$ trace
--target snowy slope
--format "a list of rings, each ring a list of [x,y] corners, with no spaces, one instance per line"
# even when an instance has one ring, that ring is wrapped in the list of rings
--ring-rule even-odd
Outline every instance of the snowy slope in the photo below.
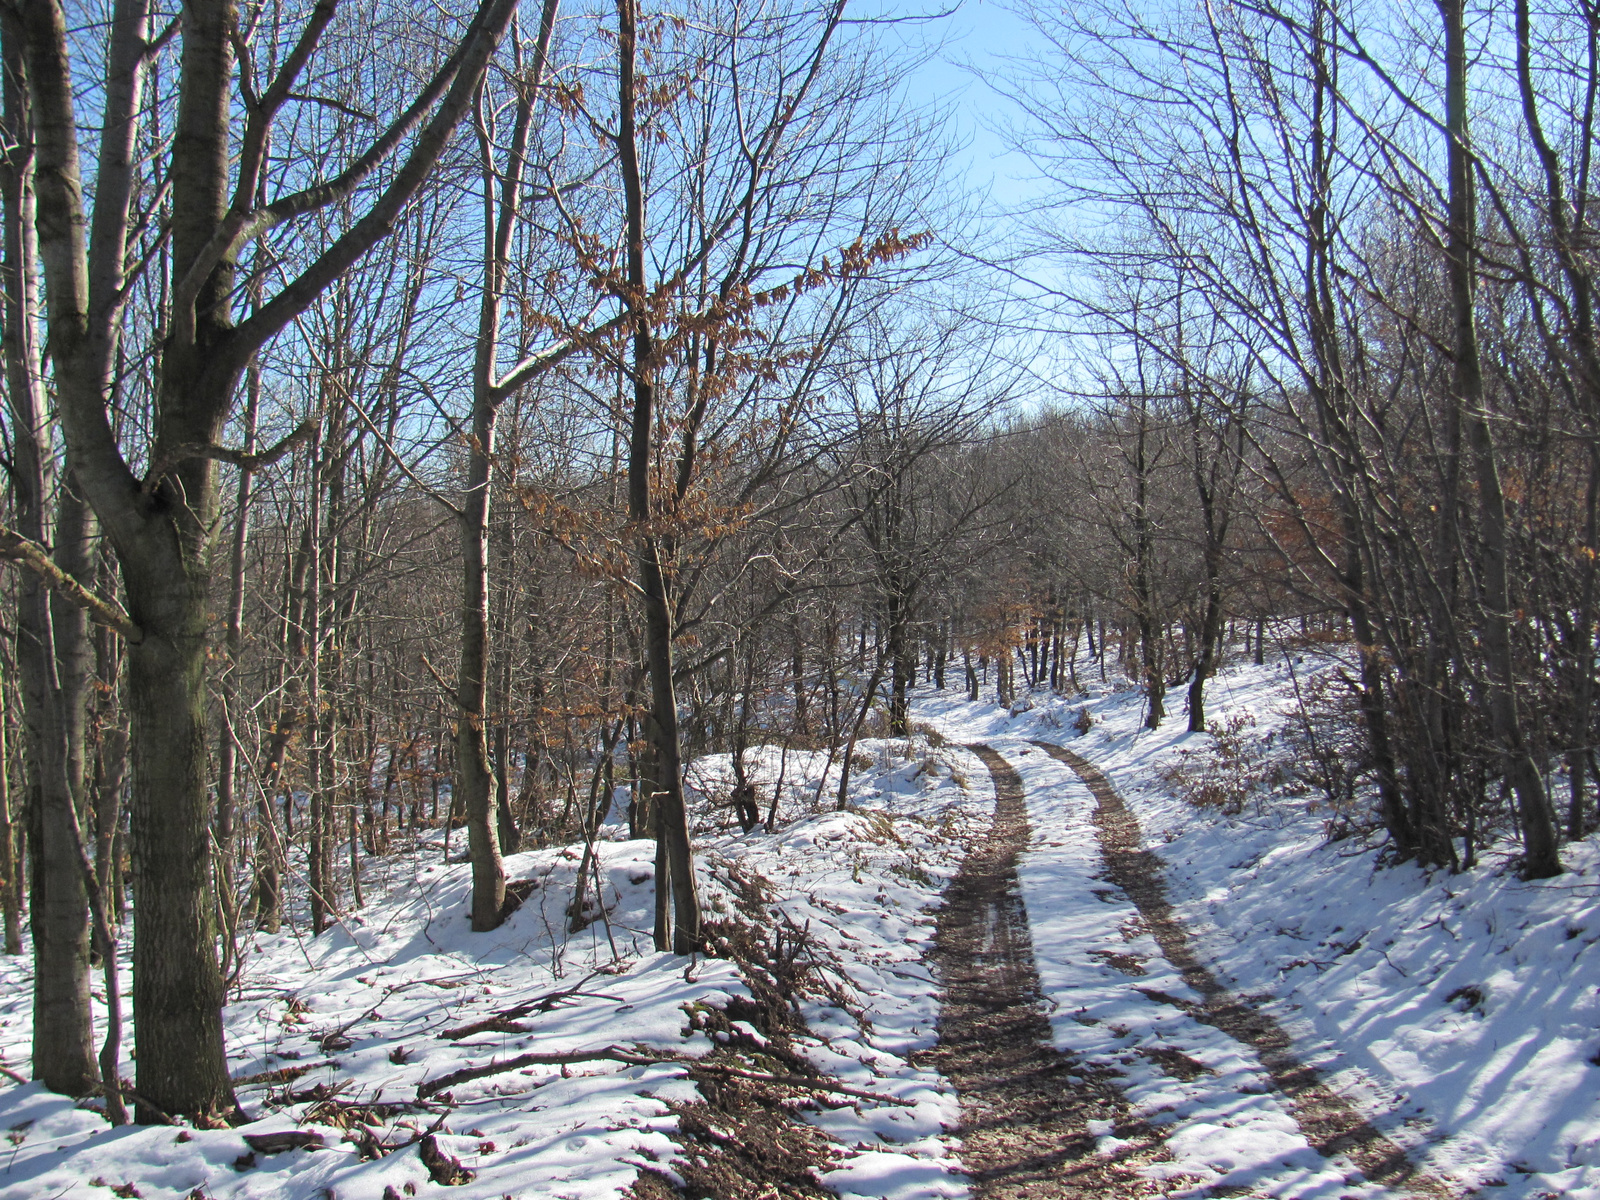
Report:
[[[748,994],[734,965],[723,959],[686,959],[651,952],[652,844],[617,840],[600,844],[608,919],[568,936],[564,918],[578,861],[576,847],[509,857],[508,877],[537,882],[526,903],[494,934],[469,933],[467,866],[389,862],[387,892],[318,939],[294,932],[251,939],[239,988],[225,1015],[229,1056],[251,1124],[230,1131],[159,1127],[111,1130],[100,1116],[32,1085],[0,1090],[0,1130],[9,1131],[0,1174],[2,1198],[138,1196],[369,1200],[434,1191],[417,1136],[432,1130],[438,1148],[476,1176],[445,1194],[462,1198],[618,1196],[643,1168],[672,1176],[679,1119],[668,1106],[698,1097],[677,1062],[534,1065],[455,1084],[417,1104],[419,1084],[528,1053],[568,1053],[618,1047],[666,1058],[706,1055],[714,1042],[690,1020],[696,1008]],[[818,1068],[848,1085],[904,1103],[848,1102],[803,1113],[839,1141],[824,1182],[845,1195],[929,1197],[966,1194],[942,1132],[957,1119],[954,1099],[937,1075],[915,1064],[916,1052],[932,1044],[938,1003],[921,961],[939,890],[954,868],[966,831],[989,806],[984,779],[971,787],[926,743],[863,744],[875,765],[858,773],[849,812],[813,811],[822,756],[789,757],[783,823],[773,835],[728,833],[704,840],[700,862],[709,917],[732,917],[756,880],[769,916],[803,931],[824,990],[809,992],[803,1008],[815,1034],[798,1047]],[[29,1035],[27,963],[1,963],[0,1058],[13,1069],[25,1065]],[[296,1129],[321,1135],[324,1148],[253,1155],[243,1136]],[[460,1035],[461,1027],[557,993],[571,993],[480,1032]],[[361,1142],[403,1149],[364,1157]]]
[[[1508,867],[1511,845],[1485,852],[1481,866],[1459,875],[1380,865],[1380,844],[1327,840],[1326,814],[1301,797],[1263,793],[1231,816],[1179,800],[1161,777],[1185,752],[1207,754],[1212,738],[1184,733],[1182,689],[1173,691],[1161,730],[1143,731],[1140,694],[1103,688],[1086,698],[1045,700],[1016,718],[992,705],[924,697],[918,715],[953,738],[989,741],[1018,767],[1028,789],[1035,844],[1020,869],[1057,1047],[1117,1066],[1134,1106],[1171,1130],[1163,1173],[1284,1197],[1353,1195],[1340,1170],[1311,1151],[1249,1048],[1187,1015],[1180,1004],[1198,999],[1165,961],[1127,899],[1101,879],[1090,817],[1095,801],[1071,771],[1025,743],[1034,737],[1067,744],[1107,773],[1142,825],[1146,843],[1165,863],[1171,901],[1222,982],[1237,994],[1256,999],[1293,1035],[1297,1051],[1396,1142],[1412,1150],[1435,1174],[1506,1197],[1600,1197],[1600,956],[1600,852],[1593,839],[1563,849],[1568,875],[1525,884]],[[1212,685],[1207,709],[1214,723],[1249,713],[1257,750],[1267,757],[1295,697],[1288,663],[1230,666]],[[1087,707],[1094,724],[1082,737],[1071,726],[1078,709]],[[1301,684],[1316,663],[1298,665]]]

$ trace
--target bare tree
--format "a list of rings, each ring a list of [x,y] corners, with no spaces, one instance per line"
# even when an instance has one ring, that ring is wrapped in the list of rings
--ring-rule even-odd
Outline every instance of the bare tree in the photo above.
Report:
[[[221,987],[208,909],[210,813],[205,725],[206,559],[217,501],[217,463],[260,461],[217,445],[250,358],[382,238],[426,180],[465,112],[514,9],[513,0],[486,0],[408,107],[337,174],[257,204],[270,130],[336,14],[333,4],[316,6],[293,42],[271,48],[278,68],[258,93],[251,51],[241,53],[231,5],[191,4],[175,30],[182,47],[169,160],[172,287],[161,352],[152,435],[142,476],[119,445],[106,408],[120,324],[137,164],[132,148],[146,67],[162,43],[150,40],[144,0],[118,3],[102,75],[105,135],[97,157],[92,215],[81,183],[75,95],[80,81],[68,52],[67,13],[58,2],[24,5],[20,25],[33,110],[40,200],[37,216],[54,379],[73,474],[98,516],[117,555],[137,635],[129,641],[127,696],[132,719],[134,864],[137,913],[134,993],[141,1113],[222,1114],[234,1106],[221,1046]],[[356,219],[324,248],[310,249],[303,271],[240,323],[232,315],[235,266],[240,250],[269,231],[288,232],[304,214],[350,200],[410,138],[410,150]]]

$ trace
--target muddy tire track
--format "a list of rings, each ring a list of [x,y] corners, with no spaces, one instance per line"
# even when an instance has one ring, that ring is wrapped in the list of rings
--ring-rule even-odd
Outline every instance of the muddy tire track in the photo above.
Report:
[[[1108,1072],[1053,1049],[1016,868],[1017,856],[1028,847],[1030,835],[1021,779],[999,754],[982,744],[967,747],[984,761],[995,783],[996,805],[993,826],[968,854],[947,890],[937,926],[933,960],[944,990],[934,1064],[958,1091],[962,1118],[962,1159],[973,1179],[973,1195],[984,1200],[1044,1200],[1091,1195],[1137,1197],[1162,1194],[1173,1186],[1143,1178],[1134,1167],[1164,1156],[1157,1133],[1132,1117]],[[1108,1155],[1096,1155],[1097,1138],[1087,1131],[1090,1120],[1109,1121],[1124,1144]]]
[[[1076,753],[1051,743],[1033,740],[1032,744],[1071,768],[1089,788],[1098,803],[1093,817],[1107,878],[1129,896],[1167,960],[1204,999],[1200,1005],[1188,1007],[1191,1014],[1253,1049],[1311,1145],[1326,1157],[1347,1156],[1369,1181],[1417,1196],[1446,1199],[1460,1193],[1413,1163],[1403,1149],[1371,1125],[1351,1103],[1325,1085],[1317,1071],[1294,1055],[1290,1038],[1273,1017],[1230,993],[1193,951],[1189,936],[1167,898],[1161,862],[1153,853],[1143,848],[1139,823],[1104,774]]]

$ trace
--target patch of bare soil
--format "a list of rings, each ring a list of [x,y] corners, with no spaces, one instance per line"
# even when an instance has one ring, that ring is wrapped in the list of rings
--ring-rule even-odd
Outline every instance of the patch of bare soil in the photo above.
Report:
[[[1092,1195],[1133,1197],[1159,1195],[1184,1185],[1180,1180],[1152,1181],[1134,1168],[1164,1156],[1157,1132],[1132,1116],[1110,1073],[1053,1050],[1016,869],[1017,856],[1030,841],[1022,784],[1016,772],[987,745],[971,745],[991,772],[996,792],[995,818],[989,832],[969,853],[946,893],[936,932],[934,963],[944,989],[934,1063],[958,1091],[962,1116],[962,1158],[973,1179],[974,1195],[985,1200],[1041,1200]],[[1098,1139],[1087,1130],[1089,1121],[1112,1121],[1112,1142],[1105,1154],[1096,1154]]]
[[[1058,745],[1036,740],[1033,744],[1071,768],[1089,787],[1097,802],[1094,820],[1107,879],[1129,896],[1166,958],[1204,999],[1201,1006],[1184,1005],[1192,1015],[1253,1048],[1311,1145],[1326,1157],[1347,1155],[1369,1180],[1413,1195],[1445,1198],[1456,1192],[1412,1163],[1403,1150],[1373,1126],[1350,1103],[1323,1083],[1315,1069],[1300,1061],[1291,1049],[1290,1039],[1274,1018],[1226,990],[1193,950],[1187,933],[1168,902],[1160,860],[1142,846],[1140,825],[1103,773],[1081,756]]]

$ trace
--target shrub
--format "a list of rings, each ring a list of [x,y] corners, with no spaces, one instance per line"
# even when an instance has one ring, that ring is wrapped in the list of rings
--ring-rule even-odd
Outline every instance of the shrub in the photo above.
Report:
[[[1240,814],[1248,801],[1260,791],[1278,786],[1286,777],[1282,765],[1267,754],[1262,740],[1254,736],[1255,719],[1250,713],[1240,713],[1210,728],[1213,744],[1202,750],[1182,750],[1178,762],[1162,770],[1161,777],[1183,800],[1197,807],[1216,808],[1229,815]]]
[[[1313,806],[1324,804],[1331,814],[1324,825],[1330,841],[1365,831],[1375,820],[1358,800],[1370,782],[1372,767],[1358,700],[1358,685],[1342,670],[1319,676],[1301,689],[1284,738],[1290,751],[1286,773],[1296,792],[1314,795]]]

